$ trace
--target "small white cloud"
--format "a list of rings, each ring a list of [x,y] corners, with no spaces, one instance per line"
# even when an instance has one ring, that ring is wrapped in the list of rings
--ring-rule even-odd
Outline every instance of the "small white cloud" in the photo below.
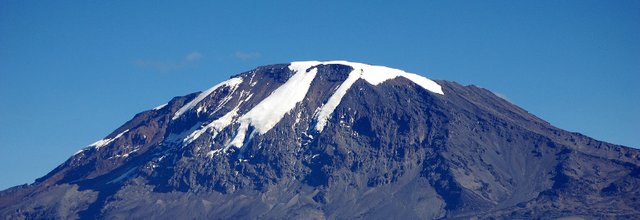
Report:
[[[237,51],[236,53],[235,51],[234,57],[240,60],[246,61],[247,60],[256,59],[262,56],[261,55],[259,52],[249,52]]]
[[[185,56],[182,60],[176,61],[163,61],[153,60],[139,59],[135,61],[135,65],[144,68],[152,69],[161,72],[170,72],[184,69],[192,65],[196,61],[202,58],[203,56],[202,54],[196,51],[193,51]]]
[[[198,60],[202,58],[202,54],[198,52],[195,51],[190,53],[185,57],[185,61],[190,62],[192,62]]]

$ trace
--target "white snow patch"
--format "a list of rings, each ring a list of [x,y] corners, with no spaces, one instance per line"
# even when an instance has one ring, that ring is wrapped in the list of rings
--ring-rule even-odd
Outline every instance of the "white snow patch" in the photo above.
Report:
[[[223,129],[232,123],[234,118],[237,114],[239,109],[237,107],[223,116],[217,119],[203,127],[202,128],[195,131],[186,137],[182,140],[188,144],[192,142],[197,139],[201,135],[209,130],[213,130],[213,137],[214,137]]]
[[[189,129],[181,132],[178,134],[174,133],[170,133],[164,140],[164,142],[173,143],[178,144],[183,142],[186,136],[190,135],[191,134],[200,128],[201,128],[202,122],[199,122],[197,123]]]
[[[219,132],[220,132],[229,125],[233,123],[237,117],[240,106],[251,98],[253,94],[248,93],[249,92],[242,91],[239,97],[240,101],[236,106],[236,107],[221,117],[215,120],[199,129],[194,131],[182,140],[187,144],[188,144],[194,141],[204,133],[210,130],[213,130],[213,138],[215,138]],[[223,107],[224,106],[219,106],[216,111]],[[247,94],[249,95],[246,98],[242,99]],[[226,100],[225,103],[230,100]]]
[[[244,142],[249,125],[255,128],[254,133],[263,134],[272,128],[292,109],[300,102],[304,99],[317,72],[316,68],[308,69],[314,66],[305,63],[291,63],[288,68],[295,73],[282,85],[275,90],[266,98],[245,114],[238,119],[241,124],[234,139],[230,142],[228,146],[242,147]]]
[[[215,149],[217,150],[212,150],[207,153],[207,156],[211,158],[212,158],[216,155],[220,154],[223,150],[224,149]]]
[[[119,138],[127,132],[130,130],[128,129],[124,131],[112,138],[107,138],[97,141],[87,147],[94,147],[97,149],[98,149],[109,144],[115,140]],[[78,153],[82,152],[82,150],[78,152]]]
[[[155,110],[156,110],[156,111],[161,109],[168,105],[168,103],[167,103],[160,105],[152,109]]]
[[[136,152],[139,151],[139,148],[135,148],[135,149],[127,153],[121,155],[117,155],[114,157],[119,157],[126,158],[131,155],[131,154]]]
[[[201,112],[205,112],[206,114],[206,106],[200,106],[196,111],[197,115],[198,114]]]
[[[294,127],[300,122],[302,114],[302,111],[299,111],[297,115],[293,125],[292,124],[292,128],[296,128]]]
[[[200,93],[198,96],[182,107],[175,113],[173,118],[171,119],[174,120],[178,118],[187,111],[189,110],[199,103],[217,89],[223,86],[236,87],[243,82],[242,77],[235,77],[237,78],[232,78],[221,83],[216,85],[213,87]]]
[[[224,151],[226,152],[227,150],[230,146],[234,146],[238,148],[242,147],[243,144],[246,136],[246,132],[248,128],[248,123],[244,122],[246,123],[241,123],[235,136],[231,142],[226,146]]]
[[[85,149],[84,148],[79,150],[74,154],[74,156],[79,154],[82,153]]]

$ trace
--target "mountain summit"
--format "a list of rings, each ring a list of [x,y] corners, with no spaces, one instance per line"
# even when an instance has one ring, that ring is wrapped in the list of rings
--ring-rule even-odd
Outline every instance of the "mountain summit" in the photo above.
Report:
[[[106,137],[84,148],[48,174],[29,185],[19,186],[0,192],[0,216],[10,219],[129,218],[137,219],[248,218],[291,219],[399,218],[420,219],[449,218],[545,218],[568,217],[604,218],[640,218],[640,150],[598,141],[580,134],[559,129],[484,89],[445,81],[434,81],[419,75],[391,68],[344,61],[306,61],[264,66],[239,74],[205,91],[174,98],[166,104],[138,114]]]

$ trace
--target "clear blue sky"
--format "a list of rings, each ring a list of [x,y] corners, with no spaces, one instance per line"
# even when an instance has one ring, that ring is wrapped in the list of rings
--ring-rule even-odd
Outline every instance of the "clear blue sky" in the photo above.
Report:
[[[604,141],[636,147],[640,147],[640,1],[421,1],[407,2],[385,1],[297,1],[261,4],[257,1],[233,1],[229,3],[210,1],[170,4],[166,1],[0,1],[0,175],[0,189],[32,181],[50,171],[81,148],[105,136],[137,113],[164,103],[173,97],[209,88],[232,75],[261,65],[299,60],[328,60],[341,59],[390,66],[421,74],[433,79],[443,79],[478,85],[504,95],[509,100],[563,129],[579,132]]]

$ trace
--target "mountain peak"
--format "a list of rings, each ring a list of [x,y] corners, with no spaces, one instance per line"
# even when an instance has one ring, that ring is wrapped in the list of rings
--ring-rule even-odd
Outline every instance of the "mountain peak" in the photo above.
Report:
[[[408,79],[419,85],[429,91],[443,95],[444,94],[440,85],[433,81],[425,77],[413,73],[409,73],[401,70],[383,66],[379,66],[347,61],[327,61],[323,62],[317,61],[299,61],[297,62],[292,62],[289,67],[292,70],[298,72],[302,72],[319,65],[343,65],[351,67],[352,69],[347,78],[337,89],[328,101],[328,102],[324,104],[316,116],[318,121],[315,128],[319,131],[323,131],[327,119],[338,105],[348,90],[356,80],[363,79],[373,85],[377,85],[387,80],[399,77],[403,77]]]
[[[185,140],[190,142],[196,139],[206,130],[212,130],[219,131],[235,122],[239,124],[235,137],[226,144],[225,153],[231,146],[240,148],[255,135],[265,133],[272,129],[279,121],[306,97],[312,82],[316,79],[317,67],[323,65],[341,65],[351,68],[345,80],[335,88],[326,88],[331,90],[332,94],[329,99],[325,102],[314,112],[315,130],[321,132],[326,125],[328,119],[349,89],[357,80],[362,79],[374,86],[391,79],[403,77],[431,92],[442,95],[444,94],[440,85],[425,77],[393,68],[346,61],[296,61],[289,64],[288,69],[292,74],[283,84],[276,88],[265,98],[243,115],[238,115],[242,104],[252,97],[252,92],[238,94],[244,101],[239,102],[231,111],[214,121],[187,136]],[[246,80],[250,87],[254,87],[260,80],[254,74],[236,76],[213,87],[201,93],[177,111],[172,119],[176,120],[185,112],[191,109],[216,90],[224,86],[234,91]],[[231,99],[235,92],[231,92],[227,97]],[[252,127],[252,134],[246,133]]]

